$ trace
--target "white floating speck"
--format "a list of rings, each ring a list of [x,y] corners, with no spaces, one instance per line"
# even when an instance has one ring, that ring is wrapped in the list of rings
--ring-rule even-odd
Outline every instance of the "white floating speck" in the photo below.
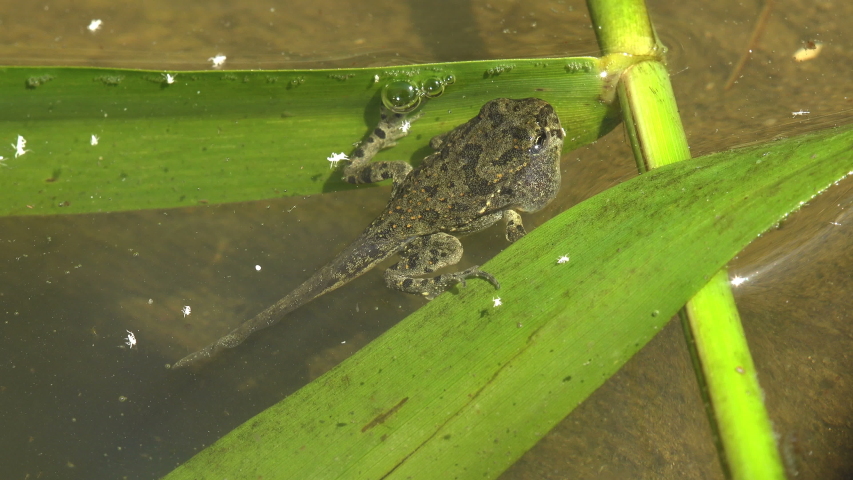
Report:
[[[502,305],[502,302],[500,297],[495,297],[492,299],[493,303],[493,307],[497,307]]]
[[[567,255],[563,255],[557,259],[557,263],[559,264],[563,264],[569,262],[570,260],[569,256]]]
[[[402,132],[407,133],[411,127],[411,123],[408,121],[404,121],[399,127]]]
[[[135,336],[131,331],[127,330],[126,330],[128,334],[125,342],[131,349],[137,344],[137,340]]]
[[[28,152],[25,148],[26,146],[26,141],[22,135],[18,135],[16,144],[11,144],[12,148],[16,149],[15,158],[16,158]]]
[[[91,135],[90,143],[93,147],[94,146],[98,145],[99,141],[99,137],[93,134],[94,135]]]
[[[326,159],[330,162],[330,168],[335,168],[338,162],[342,160],[348,160],[348,156],[343,152],[339,153],[333,153]]]
[[[221,68],[226,60],[227,56],[220,54],[215,55],[217,56],[211,57],[207,60],[212,62],[213,69],[214,68]]]
[[[810,112],[809,111],[799,110],[800,111],[792,112],[792,116],[802,116],[810,114]]]
[[[749,280],[749,279],[750,278],[746,277],[734,276],[730,281],[731,285],[736,287],[741,285]]]
[[[191,307],[189,306],[184,306],[181,310],[184,316],[185,317],[191,314]]]
[[[178,74],[172,75],[168,73],[164,73],[163,75],[164,79],[165,82],[170,85],[174,83],[177,75]]]
[[[256,271],[260,271],[262,267],[259,265],[255,265],[255,267]]]
[[[90,23],[87,28],[89,31],[93,33],[97,31],[101,28],[103,22],[99,19],[93,19]]]

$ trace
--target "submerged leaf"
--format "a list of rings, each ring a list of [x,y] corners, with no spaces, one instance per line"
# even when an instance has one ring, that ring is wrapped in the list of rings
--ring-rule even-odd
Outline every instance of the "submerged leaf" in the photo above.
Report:
[[[508,248],[484,267],[502,281],[500,309],[493,306],[493,290],[484,281],[438,297],[331,371],[233,431],[167,476],[168,480],[230,477],[234,474],[262,478],[415,478],[428,471],[431,478],[495,478],[636,353],[707,280],[756,236],[834,182],[853,171],[853,129],[847,128],[709,156],[663,167],[619,185],[559,215]],[[556,261],[570,252],[571,262]]]

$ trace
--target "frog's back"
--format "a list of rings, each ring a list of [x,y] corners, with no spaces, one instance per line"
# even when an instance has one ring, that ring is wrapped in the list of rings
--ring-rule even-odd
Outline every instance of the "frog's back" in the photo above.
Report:
[[[424,159],[423,163],[411,172],[396,190],[385,211],[374,223],[372,228],[409,236],[423,235],[440,231],[452,232],[461,230],[479,218],[514,206],[521,188],[530,180],[532,171],[535,177],[550,176],[545,185],[536,185],[550,201],[559,185],[559,155],[562,145],[562,130],[552,107],[541,99],[529,98],[520,100],[496,99],[484,105],[479,115],[445,135],[434,138],[432,144],[438,150]]]

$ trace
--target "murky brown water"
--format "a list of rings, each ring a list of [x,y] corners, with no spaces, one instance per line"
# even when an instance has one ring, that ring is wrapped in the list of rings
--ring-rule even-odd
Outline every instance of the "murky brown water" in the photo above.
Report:
[[[66,217],[0,219],[0,360],[0,468],[3,478],[157,478],[237,425],[299,388],[422,304],[422,300],[386,290],[379,270],[301,310],[288,323],[257,336],[225,363],[196,375],[166,371],[162,366],[221,333],[221,322],[236,322],[275,301],[359,233],[385,203],[387,188],[302,198],[174,210]],[[226,68],[291,68],[396,64],[427,61],[589,54],[597,51],[583,1],[529,3],[500,1],[362,2],[341,10],[335,2],[0,2],[0,65],[88,65],[178,70],[208,68],[208,56],[227,54]],[[851,246],[851,183],[848,179],[747,248],[730,270],[752,280],[735,291],[772,416],[792,478],[839,479],[853,477],[853,396]],[[765,33],[738,83],[728,92],[721,88],[744,47],[760,7],[759,2],[650,1],[656,28],[671,49],[670,70],[694,154],[851,121],[853,38],[846,30],[853,6],[843,1],[778,1]],[[678,324],[674,323],[506,473],[504,478],[722,478]],[[634,174],[634,162],[618,130],[592,146],[564,155],[564,193],[549,209],[526,221],[532,225]],[[506,245],[496,229],[465,239],[467,264],[485,261]],[[821,57],[797,64],[790,57],[807,39],[825,42]],[[137,349],[122,346],[127,329],[137,334]],[[179,311],[183,305],[192,305],[193,329]],[[104,22],[95,35],[85,28],[96,17]],[[209,338],[197,339],[199,325],[211,324]]]

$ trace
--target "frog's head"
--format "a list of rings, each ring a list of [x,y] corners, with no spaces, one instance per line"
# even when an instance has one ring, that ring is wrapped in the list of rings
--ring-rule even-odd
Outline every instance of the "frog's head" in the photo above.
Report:
[[[564,134],[558,117],[550,104],[538,98],[513,99],[499,98],[486,103],[482,108],[478,117],[480,129],[485,130],[482,136],[489,139],[490,148],[495,152],[492,166],[500,168],[520,169],[534,161],[540,161],[544,158],[557,161],[562,148]]]
[[[563,145],[564,133],[559,119],[551,105],[537,97],[517,100],[507,99],[497,99],[487,103],[481,110],[480,116],[487,119],[494,129],[494,134],[489,136],[500,145],[501,152],[492,162],[494,166],[508,176],[502,179],[501,193],[512,191],[514,207],[522,211],[535,211],[541,209],[555,197],[560,185],[560,157]]]

